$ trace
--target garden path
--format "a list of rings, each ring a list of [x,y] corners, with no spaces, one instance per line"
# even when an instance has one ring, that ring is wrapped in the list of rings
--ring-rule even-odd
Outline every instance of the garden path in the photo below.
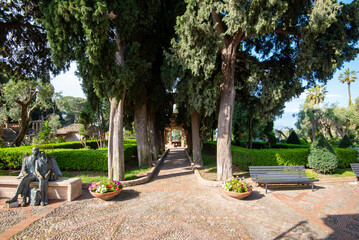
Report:
[[[187,160],[183,149],[175,148],[170,151],[160,169],[155,175],[151,181],[145,184],[126,188],[113,200],[107,202],[93,198],[86,190],[79,198],[72,202],[54,203],[44,207],[27,207],[18,209],[0,210],[0,239],[6,239],[14,233],[13,239],[149,239],[283,239],[359,239],[359,186],[347,183],[330,184],[318,187],[314,193],[306,187],[282,188],[274,189],[265,195],[263,188],[258,188],[247,198],[243,200],[236,200],[223,195],[220,189],[201,185],[197,181]],[[22,222],[37,216],[38,220],[17,230],[14,226],[19,226]],[[23,212],[27,213],[29,217],[24,217]]]

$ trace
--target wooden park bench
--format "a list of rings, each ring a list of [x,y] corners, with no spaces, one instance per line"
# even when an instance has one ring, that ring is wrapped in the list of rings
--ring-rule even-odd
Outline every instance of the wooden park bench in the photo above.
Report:
[[[265,184],[265,189],[267,194],[267,185],[270,184],[312,184],[312,191],[314,191],[314,182],[320,180],[316,179],[308,179],[304,166],[250,166],[249,168],[250,174],[252,181],[258,184]]]
[[[359,163],[351,163],[351,167],[355,175],[356,175],[357,181],[359,181]]]

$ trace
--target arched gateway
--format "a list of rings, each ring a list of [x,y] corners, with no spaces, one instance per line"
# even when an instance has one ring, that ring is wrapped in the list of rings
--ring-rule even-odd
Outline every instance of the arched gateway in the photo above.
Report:
[[[180,125],[176,124],[175,118],[176,119],[177,118],[177,114],[175,112],[170,119],[170,124],[166,126],[164,134],[164,141],[166,148],[177,147],[187,147],[187,143],[188,135],[187,131],[184,130],[183,125],[183,124]],[[176,130],[182,131],[181,132],[179,137],[177,133],[176,136],[173,136],[173,132]]]

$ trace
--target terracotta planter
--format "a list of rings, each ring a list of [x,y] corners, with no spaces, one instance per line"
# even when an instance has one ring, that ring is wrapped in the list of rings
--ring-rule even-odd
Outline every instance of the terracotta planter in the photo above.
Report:
[[[102,200],[106,200],[104,201],[110,200],[114,198],[116,196],[123,190],[123,186],[122,188],[118,190],[113,192],[101,193],[91,192],[90,190],[91,195]]]
[[[243,193],[239,193],[225,190],[222,188],[221,188],[224,193],[229,196],[233,198],[240,199],[242,199],[250,195],[252,191],[247,192]]]

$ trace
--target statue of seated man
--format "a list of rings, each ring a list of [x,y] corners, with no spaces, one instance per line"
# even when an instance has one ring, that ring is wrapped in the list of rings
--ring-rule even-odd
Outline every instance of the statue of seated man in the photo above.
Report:
[[[16,202],[18,198],[18,196],[20,193],[23,199],[21,205],[21,206],[25,206],[27,204],[27,200],[29,197],[30,184],[31,182],[36,180],[35,169],[35,161],[41,157],[38,147],[33,147],[32,150],[32,155],[28,157],[23,158],[22,167],[21,171],[18,178],[22,178],[15,192],[15,195],[9,200],[5,202],[8,203]]]
[[[51,164],[50,160],[45,156],[44,152],[42,152],[42,156],[35,163],[35,172],[37,179],[39,182],[39,189],[41,193],[41,198],[40,205],[44,206],[48,204],[47,197],[48,182],[50,178],[51,172],[52,174]]]
[[[44,152],[41,152],[41,156],[35,163],[35,173],[36,177],[39,182],[39,188],[41,195],[40,205],[44,206],[48,204],[47,195],[48,185],[48,181],[54,181],[58,179],[58,176],[62,176],[62,174],[59,168],[55,159],[51,157],[46,157]]]

